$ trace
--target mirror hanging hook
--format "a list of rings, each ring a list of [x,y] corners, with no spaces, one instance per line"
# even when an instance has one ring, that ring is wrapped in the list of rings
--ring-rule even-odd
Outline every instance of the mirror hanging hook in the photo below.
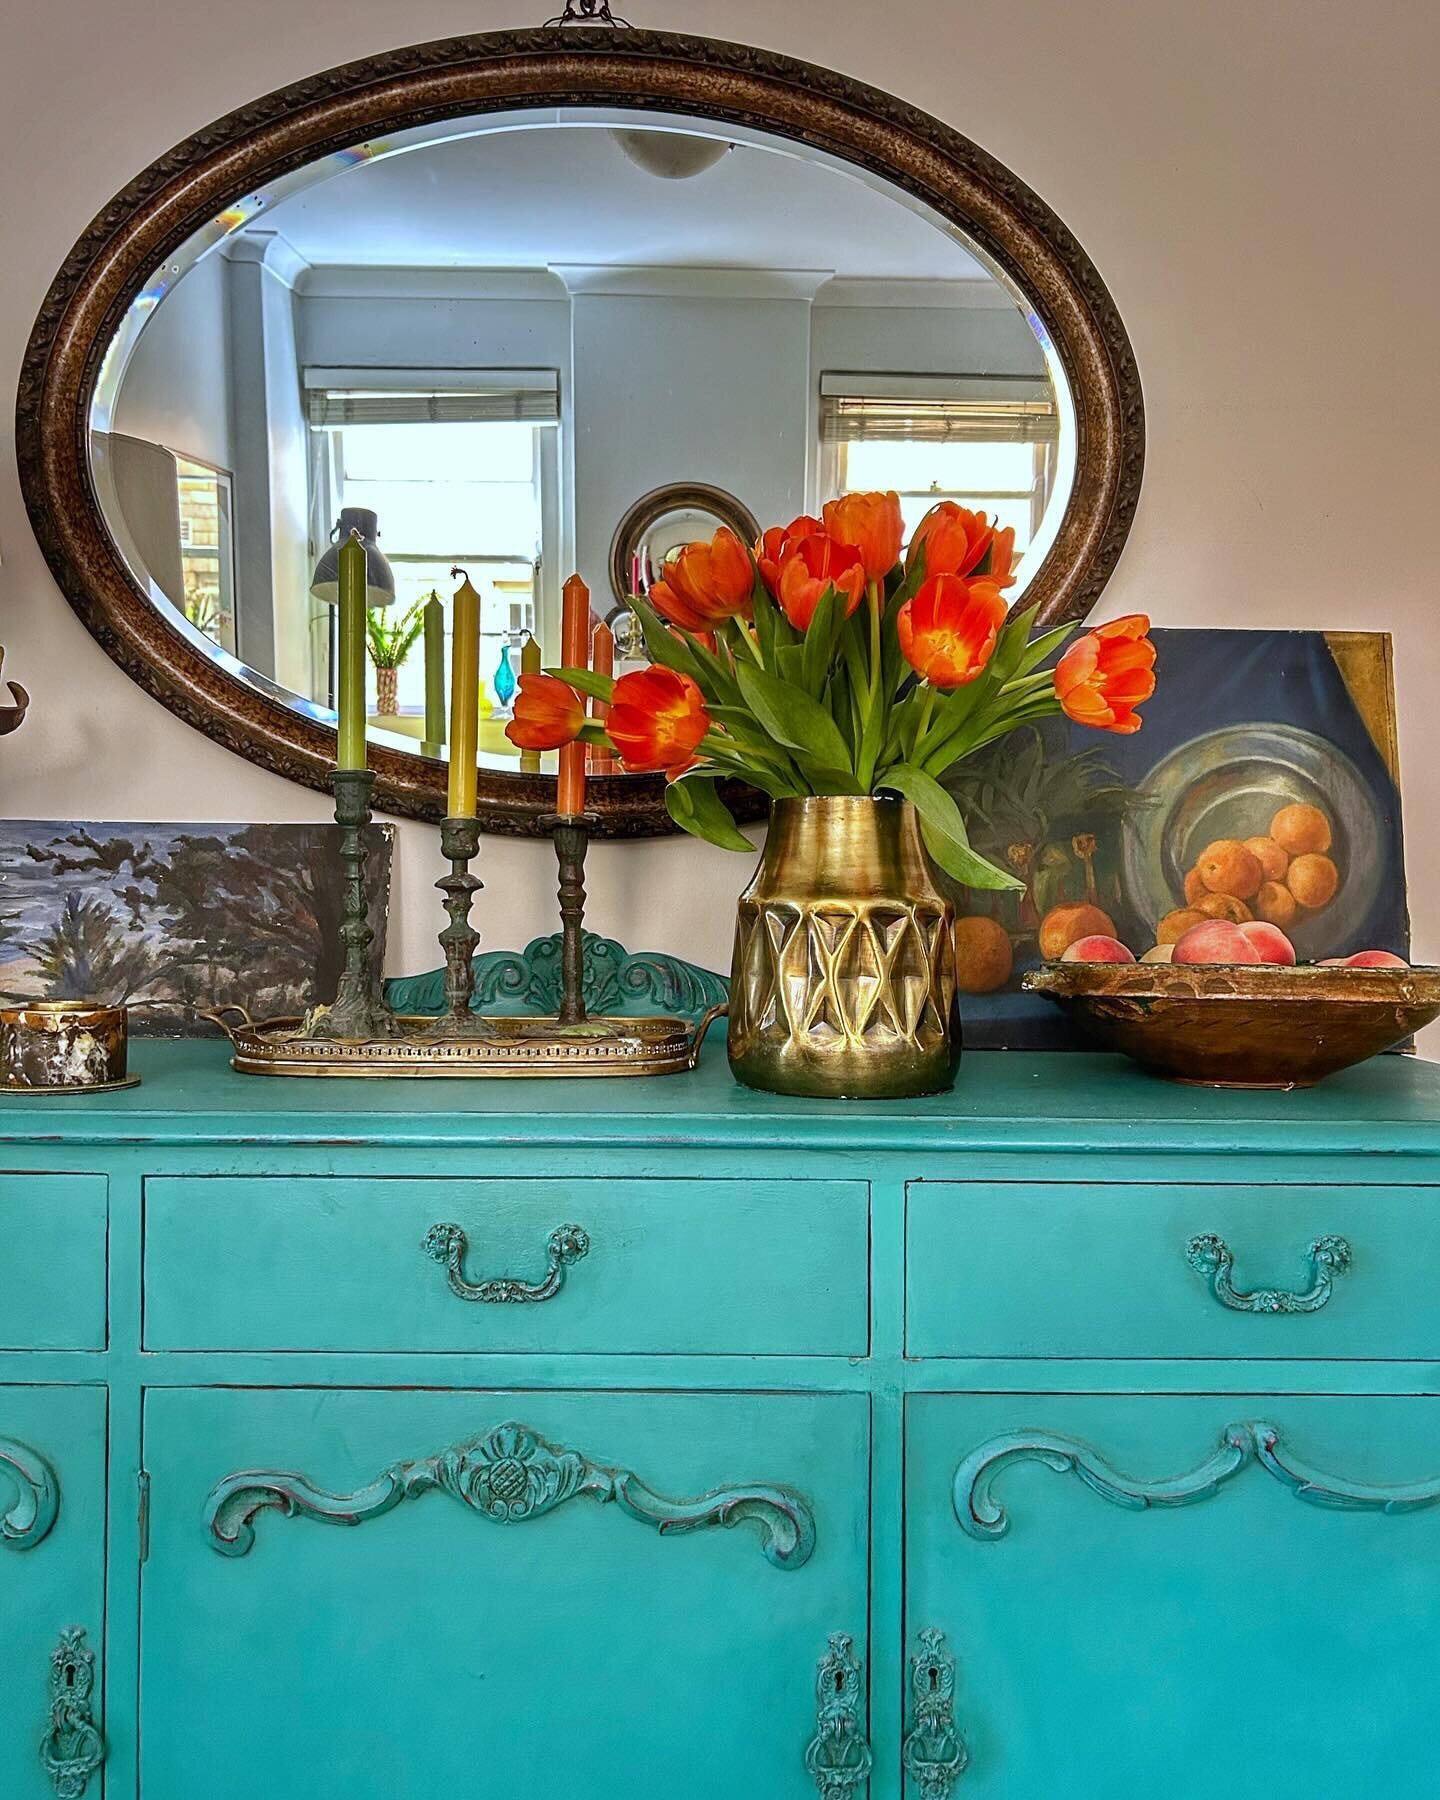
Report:
[[[565,0],[564,12],[545,21],[545,28],[562,28],[568,25],[605,25],[621,29],[633,29],[629,21],[612,13],[609,0]]]

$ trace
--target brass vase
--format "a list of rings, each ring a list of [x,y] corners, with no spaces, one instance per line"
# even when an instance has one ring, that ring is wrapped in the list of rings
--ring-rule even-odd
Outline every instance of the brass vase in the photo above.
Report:
[[[736,1078],[753,1087],[789,1094],[837,1098],[872,1098],[923,1095],[952,1085],[960,1054],[952,907],[934,881],[912,804],[889,798],[829,796],[776,801],[760,866],[738,904],[729,1027],[729,1058]]]

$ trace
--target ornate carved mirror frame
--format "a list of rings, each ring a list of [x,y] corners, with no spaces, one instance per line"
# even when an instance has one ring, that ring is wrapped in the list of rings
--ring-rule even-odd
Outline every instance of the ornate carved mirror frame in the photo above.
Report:
[[[309,77],[242,108],[177,145],[129,183],[81,235],[45,298],[24,359],[16,411],[21,482],[35,532],[62,591],[107,653],[166,708],[247,760],[319,789],[334,758],[335,733],[228,673],[168,625],[139,588],[105,525],[90,468],[87,443],[90,402],[106,347],[152,272],[192,234],[238,198],[319,158],[380,134],[486,111],[571,104],[672,111],[767,131],[811,145],[881,176],[962,228],[1032,301],[1048,332],[1072,390],[1077,436],[1076,480],[1061,526],[1026,595],[1050,622],[1086,616],[1113,569],[1131,524],[1142,478],[1144,409],[1132,349],[1112,297],[1083,250],[1056,214],[1014,174],[959,133],[887,93],[797,60],[737,44],[640,30],[539,28],[453,39],[407,48]],[[378,809],[433,820],[445,810],[444,765],[382,745],[371,745]],[[659,777],[598,777],[589,790],[605,837],[647,836],[671,830]],[[554,777],[480,771],[480,817],[485,830],[543,836],[539,818],[554,807]]]

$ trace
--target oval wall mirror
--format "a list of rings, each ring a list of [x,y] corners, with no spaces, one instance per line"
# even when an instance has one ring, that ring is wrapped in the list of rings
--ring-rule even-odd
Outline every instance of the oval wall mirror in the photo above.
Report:
[[[370,734],[379,808],[429,818],[444,811],[444,748],[425,740],[425,674],[416,611],[463,566],[482,595],[481,820],[488,829],[534,832],[554,803],[554,774],[522,770],[504,735],[505,704],[527,633],[554,659],[563,577],[582,570],[602,618],[669,548],[714,521],[782,523],[844,489],[895,488],[912,525],[937,498],[956,498],[1015,526],[1022,595],[1051,621],[1087,613],[1115,563],[1136,503],[1143,451],[1142,403],[1128,340],[1104,284],[1065,227],[1021,181],[960,135],[885,94],[783,57],[707,40],[595,27],[496,34],[404,50],[302,81],[197,134],[132,181],[83,236],[50,290],[24,361],[17,420],[22,478],[34,526],[62,589],[109,654],[172,711],[254,762],[319,787],[334,756],[335,637],[324,562],[345,519],[368,534],[376,599]],[[590,790],[604,836],[670,830],[658,776],[603,775]]]

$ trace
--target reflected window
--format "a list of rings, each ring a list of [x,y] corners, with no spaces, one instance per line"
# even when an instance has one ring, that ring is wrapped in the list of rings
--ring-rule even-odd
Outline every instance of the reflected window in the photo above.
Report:
[[[184,614],[192,626],[233,654],[236,647],[234,596],[231,474],[227,471],[177,453],[175,459]]]
[[[1014,528],[1017,561],[1038,533],[1054,488],[1059,424],[1053,391],[1047,379],[1022,377],[827,374],[822,376],[820,426],[822,496],[850,491],[897,491],[908,534],[935,503],[950,499]]]
[[[307,406],[312,442],[312,533],[321,548],[342,507],[364,507],[378,515],[380,545],[395,575],[397,618],[436,591],[444,600],[454,589],[450,568],[463,565],[482,598],[481,670],[491,697],[503,647],[510,646],[512,663],[525,631],[539,633],[541,570],[554,560],[545,554],[546,521],[553,518],[557,463],[558,381],[552,372],[465,371],[473,385],[464,388],[449,371],[444,385],[420,387],[413,371],[366,371],[367,387],[315,383],[307,373]],[[424,709],[424,665],[417,645],[398,671],[397,704],[401,716],[420,717]],[[322,654],[331,656],[329,617],[315,621],[326,639]]]

